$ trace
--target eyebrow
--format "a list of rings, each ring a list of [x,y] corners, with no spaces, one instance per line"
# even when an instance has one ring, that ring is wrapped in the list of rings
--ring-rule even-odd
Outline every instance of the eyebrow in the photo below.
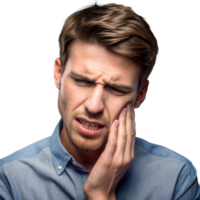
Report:
[[[121,90],[126,90],[128,92],[134,91],[134,89],[132,87],[120,84],[110,83],[106,83],[107,86]],[[91,79],[86,76],[79,74],[76,73],[71,71],[70,73],[69,73],[72,78],[75,78],[84,80],[89,82],[93,82],[94,84],[95,80],[96,79]]]

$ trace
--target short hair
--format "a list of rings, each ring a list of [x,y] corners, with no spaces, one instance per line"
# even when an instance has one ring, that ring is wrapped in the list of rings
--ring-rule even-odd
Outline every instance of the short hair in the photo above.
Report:
[[[86,42],[98,44],[103,46],[108,49],[121,55],[127,56],[140,65],[140,69],[139,81],[138,90],[151,73],[151,72],[155,63],[158,49],[157,41],[151,30],[149,25],[142,17],[137,14],[129,7],[112,3],[100,6],[95,3],[95,4],[88,7],[82,9],[70,15],[66,20],[63,27],[59,37],[60,55],[61,62],[62,72],[64,72],[66,63],[69,55],[69,46],[72,41],[76,39],[79,39]]]

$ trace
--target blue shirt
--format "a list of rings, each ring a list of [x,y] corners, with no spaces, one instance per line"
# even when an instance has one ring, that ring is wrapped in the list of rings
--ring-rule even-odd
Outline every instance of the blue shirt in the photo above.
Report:
[[[20,150],[11,155],[0,160],[0,200],[76,200],[82,200],[86,199],[83,191],[83,187],[90,173],[85,171],[83,167],[77,163],[74,159],[65,149],[62,145],[60,139],[59,134],[62,127],[62,120],[60,120],[51,137],[46,138]],[[136,138],[135,153],[135,157],[128,170],[119,183],[116,192],[117,199],[124,200],[172,200],[195,200],[200,199],[200,188],[197,179],[197,172],[191,162],[182,156],[164,147],[150,143],[140,138]]]

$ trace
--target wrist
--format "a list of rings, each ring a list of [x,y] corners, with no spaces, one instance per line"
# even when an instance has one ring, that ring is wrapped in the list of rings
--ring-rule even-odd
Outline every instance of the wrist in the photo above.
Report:
[[[115,194],[114,196],[106,197],[104,196],[96,195],[92,197],[87,197],[87,200],[117,200]]]
[[[96,196],[94,197],[88,197],[87,200],[117,200],[116,197],[116,196],[111,197],[107,197],[99,196],[98,197]]]

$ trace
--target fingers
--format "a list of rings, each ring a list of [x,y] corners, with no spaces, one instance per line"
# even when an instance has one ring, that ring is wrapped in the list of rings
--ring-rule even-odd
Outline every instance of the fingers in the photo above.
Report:
[[[132,108],[132,124],[133,130],[132,128],[133,133],[132,131],[133,134],[132,139],[131,154],[131,158],[133,161],[134,157],[134,154],[135,156],[134,151],[135,147],[135,143],[136,129],[135,116],[134,105]]]
[[[107,143],[105,148],[104,153],[105,158],[111,161],[112,161],[113,157],[114,154],[116,149],[117,143],[118,128],[119,122],[118,120],[115,120],[112,125],[110,131]]]
[[[132,150],[134,147],[134,142],[135,134],[134,127],[133,122],[134,124],[133,118],[132,107],[130,103],[129,103],[127,107],[126,122],[126,129],[127,139],[125,147],[124,157],[124,161],[125,163],[129,163],[132,158]]]
[[[135,122],[134,107],[129,104],[125,107],[120,114],[119,119],[119,125],[117,139],[117,145],[116,152],[114,155],[115,159],[117,159],[119,165],[122,164],[120,165],[124,164],[125,165],[130,163],[134,158],[135,137]]]
[[[120,166],[123,162],[123,158],[126,142],[127,138],[126,127],[126,118],[127,108],[125,107],[121,112],[119,118],[119,124],[117,140],[117,147],[116,152],[114,156]]]
[[[119,120],[115,120],[112,125],[110,131],[107,144],[103,153],[104,155],[103,154],[104,160],[106,157],[106,160],[112,162],[112,159],[119,166],[125,164],[125,165],[130,163],[134,158],[135,137],[135,132],[136,134],[135,127],[135,119],[134,108],[130,103],[124,108],[123,108],[119,116]]]
[[[135,112],[135,118],[136,130],[136,134],[138,137],[138,127],[137,114],[137,109]]]

